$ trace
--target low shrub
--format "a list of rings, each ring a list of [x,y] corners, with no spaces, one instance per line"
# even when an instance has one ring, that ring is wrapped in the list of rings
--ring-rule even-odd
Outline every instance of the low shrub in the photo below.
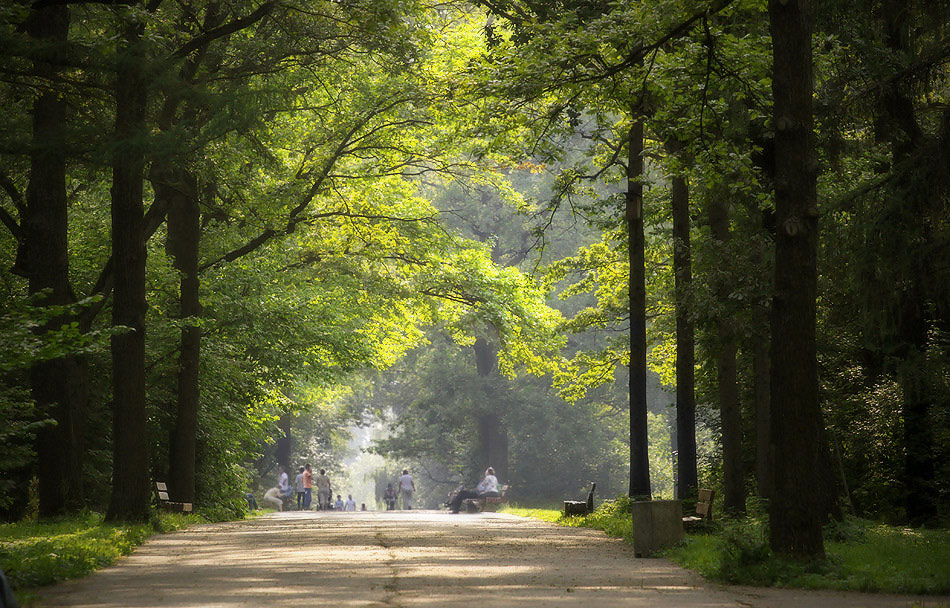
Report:
[[[100,513],[87,513],[62,519],[37,522],[24,522],[0,525],[0,565],[13,588],[18,590],[50,584],[62,580],[79,577],[114,562],[118,557],[128,554],[155,533],[173,531],[199,521],[198,516],[156,512],[148,524],[105,524]]]

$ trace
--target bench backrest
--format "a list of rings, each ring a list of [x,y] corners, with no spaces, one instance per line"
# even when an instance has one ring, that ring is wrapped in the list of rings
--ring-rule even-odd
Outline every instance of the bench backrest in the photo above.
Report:
[[[160,501],[169,501],[169,497],[166,484],[163,482],[155,482],[156,490]]]
[[[698,490],[698,499],[695,510],[696,514],[706,519],[712,519],[712,512],[713,500],[715,492],[711,489],[704,489],[702,488]]]

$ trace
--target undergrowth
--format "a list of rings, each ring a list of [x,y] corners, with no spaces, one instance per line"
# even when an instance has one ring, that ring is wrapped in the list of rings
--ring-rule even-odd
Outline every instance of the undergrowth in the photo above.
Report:
[[[27,521],[0,525],[0,566],[16,591],[50,584],[62,580],[80,577],[114,562],[118,557],[128,554],[155,533],[170,532],[200,521],[198,516],[172,513],[155,513],[148,524],[105,524],[101,514],[92,512],[55,520],[36,522]]]

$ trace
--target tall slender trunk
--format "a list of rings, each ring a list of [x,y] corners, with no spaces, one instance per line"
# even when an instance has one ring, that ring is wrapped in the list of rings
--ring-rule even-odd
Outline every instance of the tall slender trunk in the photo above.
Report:
[[[68,276],[68,221],[66,187],[66,156],[65,152],[66,102],[57,90],[41,92],[34,102],[32,113],[33,143],[30,162],[30,180],[26,196],[26,215],[22,218],[25,266],[31,295],[47,292],[36,304],[44,307],[74,303]],[[83,427],[85,403],[84,362],[80,356],[68,356],[34,364],[31,369],[31,393],[41,416],[52,418],[57,423],[39,429],[36,439],[39,487],[39,514],[46,517],[81,508],[83,499],[82,485]],[[37,77],[50,78],[56,75],[57,54],[63,52],[57,47],[67,42],[70,19],[69,9],[63,5],[32,10],[27,22],[27,31],[37,43],[33,64]],[[40,331],[55,331],[72,320],[63,315],[49,321]]]
[[[753,388],[755,427],[757,495],[765,500],[771,496],[768,482],[770,469],[769,459],[770,395],[770,373],[769,346],[767,340],[757,340],[752,347],[753,353]]]
[[[112,218],[112,237],[114,268],[113,325],[129,328],[112,336],[111,343],[113,374],[113,485],[107,520],[144,521],[148,519],[150,491],[145,391],[145,278],[146,258],[143,197],[146,96],[147,83],[143,73],[144,54],[142,46],[143,25],[133,22],[127,26],[118,49],[115,86],[116,106],[115,128],[116,148],[113,159]]]
[[[724,510],[734,515],[742,515],[745,511],[745,490],[742,453],[742,422],[737,375],[737,364],[738,342],[729,306],[730,281],[728,270],[722,269],[716,291],[723,311],[716,320],[717,341],[716,345],[717,391],[720,413],[722,453],[723,460]],[[713,197],[709,206],[709,220],[712,236],[724,250],[731,238],[728,204],[719,197]]]
[[[629,292],[630,342],[629,380],[630,420],[629,425],[630,457],[629,497],[648,501],[651,497],[648,449],[646,341],[645,240],[643,210],[643,122],[637,119],[632,125],[628,135],[627,189],[625,201],[625,217],[628,230]]]
[[[484,471],[489,466],[493,467],[499,480],[508,481],[508,440],[507,429],[503,419],[499,413],[494,411],[483,411],[478,417],[478,449],[480,470]],[[475,354],[477,372],[483,383],[483,389],[486,403],[497,403],[489,378],[497,367],[497,355],[496,348],[488,339],[478,338],[473,346]]]
[[[175,425],[172,431],[169,453],[169,483],[173,499],[182,502],[195,502],[196,448],[199,407],[200,403],[199,376],[201,330],[193,321],[202,313],[199,299],[198,252],[200,233],[200,216],[197,181],[191,173],[183,169],[176,168],[157,172],[157,179],[152,179],[157,195],[165,198],[168,202],[167,235],[166,248],[180,277],[180,317],[186,323],[181,331],[177,378],[177,396]]]
[[[774,101],[776,239],[771,351],[770,490],[783,499],[770,501],[770,544],[775,553],[805,557],[820,557],[824,555],[822,532],[824,500],[815,500],[814,492],[823,490],[819,473],[821,412],[819,407],[816,350],[816,316],[818,219],[812,102],[813,89],[811,20],[808,0],[769,0],[769,16],[773,50],[772,84]]]
[[[688,183],[683,175],[675,175],[672,180],[672,194],[671,198],[674,242],[673,263],[675,280],[676,334],[676,446],[677,498],[694,498],[698,487],[697,454],[695,427],[695,331],[688,304],[688,295],[692,286],[691,250]]]

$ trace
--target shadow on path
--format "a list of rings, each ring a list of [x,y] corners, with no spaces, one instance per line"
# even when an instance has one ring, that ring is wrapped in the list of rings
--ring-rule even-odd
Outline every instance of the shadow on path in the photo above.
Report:
[[[731,588],[713,585],[663,559],[636,559],[630,546],[596,531],[564,527],[501,514],[451,515],[440,511],[336,513],[286,512],[245,521],[197,526],[180,532],[157,536],[115,565],[83,579],[65,582],[42,591],[36,606],[95,608],[285,606],[324,606],[439,607],[472,603],[481,607],[618,606],[667,607],[834,607],[935,606],[950,602],[950,598],[923,598],[769,589]]]

